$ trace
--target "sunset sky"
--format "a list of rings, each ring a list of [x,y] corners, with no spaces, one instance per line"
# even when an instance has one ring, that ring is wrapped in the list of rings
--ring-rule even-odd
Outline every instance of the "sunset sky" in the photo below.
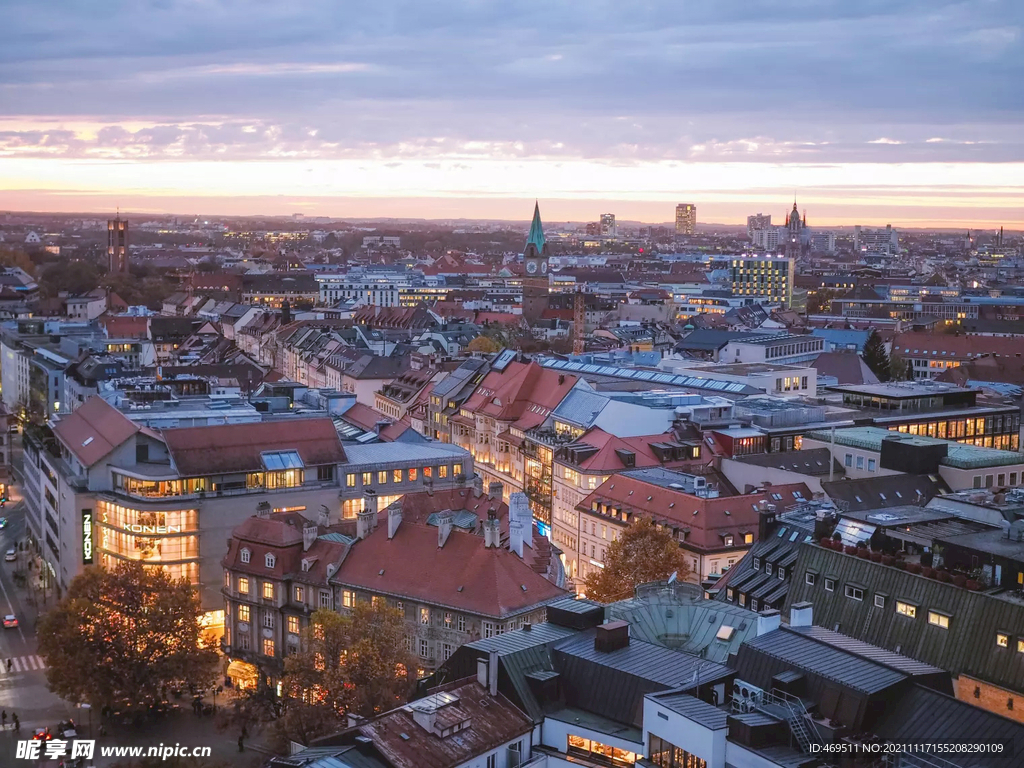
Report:
[[[783,216],[795,193],[811,224],[881,224],[1024,228],[1024,4],[1017,0],[802,0],[708,0],[633,2],[402,1],[82,0],[74,2],[0,2],[0,209],[201,213],[525,219],[539,197],[547,220],[590,220],[609,210],[623,219],[668,222],[676,202],[696,202],[701,222],[738,223],[757,211]]]

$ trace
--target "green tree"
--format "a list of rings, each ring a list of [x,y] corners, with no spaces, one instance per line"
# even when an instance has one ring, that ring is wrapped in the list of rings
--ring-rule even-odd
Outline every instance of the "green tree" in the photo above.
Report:
[[[897,355],[893,354],[889,359],[889,381],[904,381],[913,379],[913,371],[909,361]]]
[[[73,703],[89,703],[92,707],[125,706],[144,708],[163,699],[165,689],[184,682],[204,688],[214,680],[217,658],[211,637],[204,637],[201,622],[203,612],[197,590],[185,580],[173,580],[161,568],[147,567],[136,561],[126,561],[109,571],[92,566],[73,580],[64,598],[40,619],[38,631],[40,654],[46,662],[48,687],[55,693]]]
[[[881,382],[889,381],[891,377],[890,361],[882,340],[877,331],[872,330],[865,344],[863,355],[864,361]]]
[[[286,659],[283,688],[288,698],[284,715],[278,723],[279,738],[308,743],[309,739],[338,728],[342,716],[351,712],[368,718],[404,703],[410,691],[408,671],[411,660],[405,646],[406,629],[402,612],[387,605],[359,601],[351,611],[343,615],[327,610],[319,610],[312,615],[309,627],[303,632],[300,651]]]
[[[604,568],[592,571],[584,578],[584,590],[588,598],[601,602],[612,602],[633,597],[635,586],[667,578],[674,572],[681,581],[690,573],[684,553],[666,528],[658,529],[648,518],[642,518],[624,530],[609,546],[606,553]]]

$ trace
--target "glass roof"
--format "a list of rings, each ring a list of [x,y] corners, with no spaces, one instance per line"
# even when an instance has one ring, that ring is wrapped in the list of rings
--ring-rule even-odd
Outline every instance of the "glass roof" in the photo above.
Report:
[[[263,452],[261,456],[264,466],[267,471],[277,471],[293,469],[302,469],[304,465],[297,451],[289,450],[290,451]]]

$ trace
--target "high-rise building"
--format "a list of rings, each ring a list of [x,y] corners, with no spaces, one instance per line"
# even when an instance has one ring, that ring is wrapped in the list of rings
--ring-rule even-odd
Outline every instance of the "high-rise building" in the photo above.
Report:
[[[730,274],[732,294],[735,298],[749,299],[751,303],[781,304],[787,307],[791,306],[795,267],[794,258],[763,256],[735,257],[730,262]]]
[[[816,231],[811,233],[809,238],[810,248],[812,252],[823,253],[835,253],[836,234],[832,231]]]
[[[885,253],[895,255],[899,250],[899,241],[898,231],[888,224],[885,229],[867,229],[857,225],[854,229],[854,246],[856,251],[868,251]]]
[[[677,235],[691,235],[695,234],[696,224],[696,204],[684,203],[676,205],[675,214],[675,227]]]
[[[531,324],[539,320],[549,301],[549,288],[548,267],[549,249],[543,231],[539,210],[539,204],[535,204],[535,209],[525,248],[523,254],[525,273],[523,280],[523,317]]]
[[[129,268],[128,245],[128,222],[118,217],[112,220],[108,220],[108,271],[112,274],[127,273]]]
[[[615,214],[609,213],[600,215],[600,234],[603,236],[613,237],[617,235],[617,228]]]
[[[751,238],[753,245],[768,252],[774,252],[778,250],[780,243],[784,240],[780,234],[780,227],[769,226],[765,228],[760,228],[753,230]]]
[[[753,240],[755,230],[763,230],[771,227],[771,214],[766,215],[759,213],[758,214],[747,217],[747,230],[748,238]]]

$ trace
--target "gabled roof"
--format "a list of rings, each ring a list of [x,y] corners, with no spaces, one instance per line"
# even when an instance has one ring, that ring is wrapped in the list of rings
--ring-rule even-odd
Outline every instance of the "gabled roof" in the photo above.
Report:
[[[822,490],[834,501],[842,502],[844,510],[851,512],[886,508],[897,505],[914,504],[923,505],[933,497],[949,493],[951,489],[940,476],[897,474],[895,475],[822,482]]]
[[[169,429],[162,433],[175,468],[183,476],[197,476],[217,474],[264,471],[263,452],[296,451],[306,468],[346,462],[346,456],[333,421],[327,417],[285,421],[276,421]]]
[[[492,371],[486,375],[474,393],[463,406],[466,410],[492,417],[499,421],[512,422],[520,429],[526,430],[540,425],[578,381],[577,377],[544,368],[535,362],[525,363],[511,362],[501,371]]]
[[[840,351],[838,352],[826,352],[819,355],[811,365],[816,369],[819,376],[828,376],[835,377],[839,385],[850,384],[878,384],[879,380],[866,364],[859,354],[854,351]]]
[[[53,427],[53,433],[86,468],[90,468],[123,444],[135,434],[140,431],[140,427],[115,408],[98,396],[92,396],[75,411],[61,418]]]
[[[522,612],[564,596],[565,591],[557,587],[506,548],[485,548],[483,536],[453,529],[443,547],[438,549],[438,529],[431,525],[402,521],[393,538],[389,540],[386,516],[381,523],[367,538],[356,543],[333,580],[339,584],[373,592],[451,608],[473,614],[501,618]]]

